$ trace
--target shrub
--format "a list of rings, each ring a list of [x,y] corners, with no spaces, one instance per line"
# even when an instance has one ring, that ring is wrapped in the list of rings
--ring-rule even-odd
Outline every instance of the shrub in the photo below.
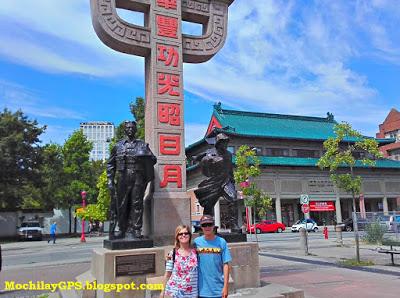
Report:
[[[364,239],[367,243],[374,244],[382,244],[385,232],[387,231],[387,228],[380,223],[379,221],[376,221],[366,226]]]

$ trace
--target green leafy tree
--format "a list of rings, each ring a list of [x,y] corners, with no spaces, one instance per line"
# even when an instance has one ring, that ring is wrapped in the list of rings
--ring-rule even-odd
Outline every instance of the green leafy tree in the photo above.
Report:
[[[99,176],[97,183],[98,195],[96,204],[90,204],[84,209],[82,209],[77,212],[77,216],[86,220],[103,222],[107,220],[109,211],[110,201],[110,196],[109,191],[107,185],[107,176],[106,171],[102,171],[104,172]]]
[[[14,113],[5,108],[0,114],[0,205],[0,209],[11,209],[20,208],[23,204],[24,196],[27,192],[27,189],[34,189],[36,184],[40,181],[39,169],[41,161],[40,157],[39,136],[45,131],[46,127],[40,127],[36,120],[32,121],[20,111]],[[35,195],[30,198],[34,200]],[[37,203],[32,202],[34,206]]]
[[[235,180],[239,185],[240,190],[243,192],[245,205],[254,209],[254,225],[256,220],[256,213],[260,219],[265,216],[268,210],[270,210],[272,206],[272,201],[268,194],[257,186],[253,179],[261,174],[260,165],[260,159],[256,155],[255,151],[250,149],[248,145],[242,145],[238,150],[235,157],[236,163],[236,167],[234,173]]]
[[[145,138],[145,100],[141,97],[137,97],[135,103],[133,102],[130,103],[130,110],[134,117],[137,124],[137,131],[136,138],[139,139],[144,140]]]
[[[69,218],[71,219],[73,206],[81,201],[80,193],[84,190],[87,192],[87,198],[89,202],[93,200],[93,196],[96,192],[92,185],[93,178],[91,177],[92,171],[92,165],[89,159],[90,152],[92,148],[92,143],[88,141],[81,130],[77,130],[67,139],[62,149],[63,161],[63,187],[59,190],[60,199],[59,204],[63,207],[67,207],[69,210]],[[70,223],[70,233],[71,231],[71,221]]]
[[[354,215],[356,213],[356,207],[355,198],[360,195],[361,189],[362,178],[354,173],[354,169],[357,163],[369,166],[375,166],[375,159],[382,156],[379,150],[378,144],[375,139],[363,137],[360,133],[352,128],[350,124],[344,122],[334,126],[335,138],[328,138],[323,145],[326,152],[319,160],[317,165],[322,169],[329,169],[331,179],[336,187],[352,195],[352,207]],[[356,247],[356,257],[358,262],[360,261],[359,246],[359,239],[357,223],[357,217],[354,216],[353,225],[355,233]],[[356,160],[355,155],[360,152],[364,153],[364,157],[360,160]]]

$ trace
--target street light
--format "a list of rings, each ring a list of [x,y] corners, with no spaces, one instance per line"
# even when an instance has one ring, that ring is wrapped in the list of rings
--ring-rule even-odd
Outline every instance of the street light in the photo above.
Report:
[[[81,239],[80,241],[82,242],[86,242],[85,235],[85,230],[84,232],[85,226],[85,222],[84,218],[80,219],[82,220],[82,224]],[[86,191],[81,191],[82,203],[82,208],[84,209],[86,206],[86,193],[87,195]]]

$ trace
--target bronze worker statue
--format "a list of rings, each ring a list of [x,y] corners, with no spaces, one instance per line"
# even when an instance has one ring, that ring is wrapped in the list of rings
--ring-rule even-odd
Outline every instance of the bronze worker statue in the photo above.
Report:
[[[203,215],[206,214],[214,216],[214,206],[222,196],[228,203],[229,222],[232,230],[238,230],[237,221],[237,194],[233,172],[232,155],[227,149],[229,141],[229,137],[223,133],[219,133],[215,139],[215,147],[208,150],[194,158],[200,162],[202,172],[207,178],[198,185],[198,189],[194,191],[200,205],[204,208]]]
[[[124,126],[125,138],[117,142],[111,151],[107,164],[107,171],[108,185],[111,195],[111,204],[110,208],[111,218],[109,239],[132,239],[134,240],[143,238],[141,233],[143,221],[143,200],[147,184],[154,179],[154,166],[157,160],[150,149],[148,144],[135,138],[137,130],[136,121],[125,121]],[[118,223],[119,232],[114,231]]]

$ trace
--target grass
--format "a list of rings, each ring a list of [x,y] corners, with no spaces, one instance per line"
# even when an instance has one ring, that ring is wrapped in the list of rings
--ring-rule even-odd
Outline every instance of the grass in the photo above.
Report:
[[[368,266],[376,265],[371,261],[367,260],[366,261],[360,260],[360,262],[359,262],[355,259],[344,259],[340,261],[339,260],[339,264],[343,266],[350,267]]]

